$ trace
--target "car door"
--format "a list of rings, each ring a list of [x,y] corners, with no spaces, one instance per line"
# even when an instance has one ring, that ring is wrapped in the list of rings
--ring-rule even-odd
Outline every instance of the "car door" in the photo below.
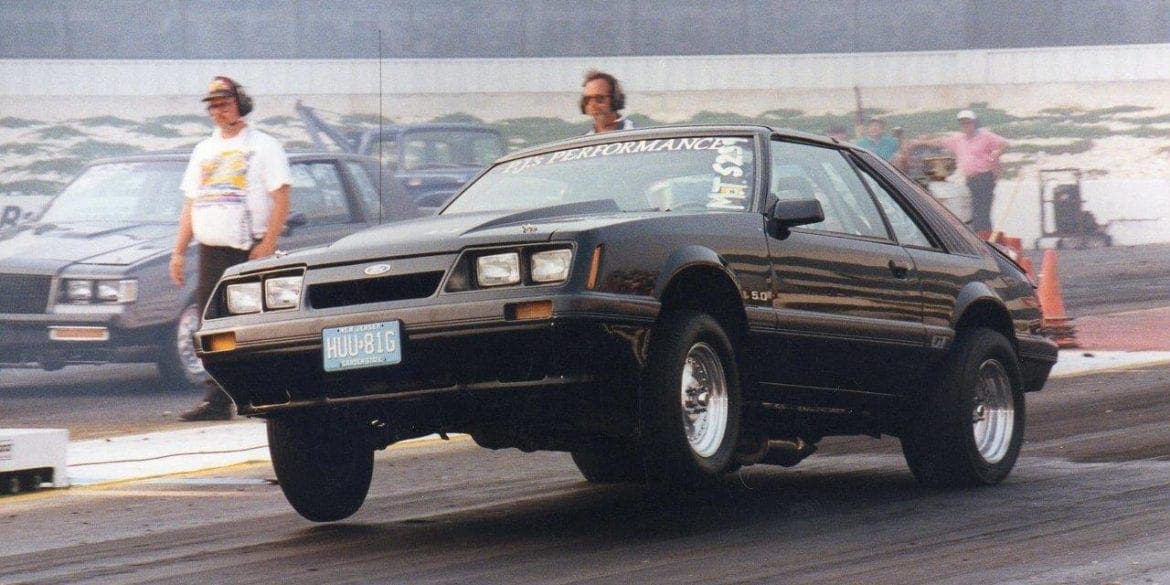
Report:
[[[772,344],[764,386],[784,395],[787,402],[797,398],[819,404],[855,404],[860,400],[886,401],[900,393],[905,376],[900,370],[908,360],[917,360],[926,339],[922,318],[922,294],[914,259],[895,239],[871,193],[843,151],[824,145],[777,140],[770,142],[770,192],[779,199],[818,199],[826,220],[769,236],[769,252],[773,274],[773,307],[778,332]]]
[[[980,273],[994,269],[976,251],[965,248],[962,241],[954,241],[949,249],[940,234],[930,228],[928,223],[908,200],[911,195],[900,191],[889,169],[882,169],[880,161],[866,153],[858,155],[856,162],[860,175],[879,203],[897,239],[914,259],[923,296],[923,322],[928,336],[930,349],[940,353],[947,348],[954,335],[953,324],[957,301],[964,284],[981,278]]]

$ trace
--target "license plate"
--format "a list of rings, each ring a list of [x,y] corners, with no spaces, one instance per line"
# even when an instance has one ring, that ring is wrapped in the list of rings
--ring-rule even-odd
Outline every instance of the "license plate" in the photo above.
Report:
[[[402,361],[399,320],[377,323],[347,326],[326,329],[322,330],[322,346],[324,370],[329,372],[397,364]]]

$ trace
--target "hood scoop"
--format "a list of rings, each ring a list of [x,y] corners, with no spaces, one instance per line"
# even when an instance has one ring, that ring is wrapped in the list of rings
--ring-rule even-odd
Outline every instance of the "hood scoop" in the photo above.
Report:
[[[553,206],[527,210],[495,218],[471,229],[467,233],[483,230],[500,226],[526,222],[533,220],[584,214],[616,213],[621,212],[621,208],[611,199],[596,200]]]

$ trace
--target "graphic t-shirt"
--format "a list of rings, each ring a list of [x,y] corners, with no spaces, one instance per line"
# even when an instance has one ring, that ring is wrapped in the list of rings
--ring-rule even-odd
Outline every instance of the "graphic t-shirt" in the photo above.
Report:
[[[286,154],[275,139],[261,132],[247,128],[238,135],[226,140],[219,130],[196,146],[184,177],[182,188],[186,196],[192,200],[192,225],[195,239],[205,245],[250,249],[256,239],[263,237],[272,203],[270,192],[292,181]]]

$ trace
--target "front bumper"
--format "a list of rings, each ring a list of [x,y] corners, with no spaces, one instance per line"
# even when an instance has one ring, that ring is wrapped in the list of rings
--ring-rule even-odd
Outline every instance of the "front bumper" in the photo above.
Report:
[[[479,409],[491,410],[489,394],[534,397],[555,402],[569,395],[592,402],[612,400],[636,385],[648,342],[648,333],[660,306],[653,299],[601,294],[502,297],[468,302],[435,303],[433,299],[408,306],[323,309],[208,320],[196,335],[196,346],[206,368],[237,404],[240,414],[257,415],[329,405],[346,405],[372,412],[371,416],[390,416],[388,404],[421,403],[432,409],[447,409],[448,428],[473,419]],[[402,363],[393,365],[334,372],[323,370],[322,335],[323,329],[396,320],[401,324]],[[551,301],[553,314],[548,319],[526,320],[516,318],[518,303]],[[213,337],[233,335],[234,348],[211,351]]]
[[[0,315],[0,367],[42,368],[53,371],[67,365],[146,362],[154,361],[160,350],[160,340],[166,327],[156,326],[127,329],[121,326],[116,315],[95,313],[91,315]]]
[[[1051,371],[1058,359],[1059,352],[1057,344],[1049,338],[1037,335],[1022,335],[1017,338],[1019,350],[1021,370],[1024,378],[1024,388],[1026,392],[1041,390],[1046,382]]]

